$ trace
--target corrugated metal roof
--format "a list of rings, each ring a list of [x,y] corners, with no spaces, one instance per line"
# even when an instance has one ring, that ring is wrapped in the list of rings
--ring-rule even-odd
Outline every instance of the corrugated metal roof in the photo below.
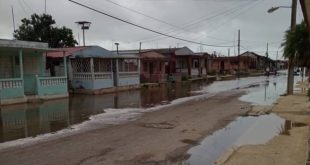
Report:
[[[71,58],[139,58],[137,55],[133,54],[117,54],[113,52],[103,48],[99,46],[87,46],[83,47],[79,46],[81,47],[62,48],[58,49],[58,51],[56,52],[49,52],[47,53],[47,57],[56,58],[67,56],[68,56]]]
[[[48,51],[52,51],[53,49],[48,48],[48,43],[41,42],[25,41],[20,40],[16,40],[0,39],[0,48],[3,49],[8,49],[6,48],[13,49],[31,49],[36,50],[42,52]]]
[[[101,47],[97,46],[91,46],[84,49],[79,50],[72,53],[72,57],[71,55],[70,58],[115,58],[115,54],[112,52]]]
[[[141,53],[141,54],[140,58],[149,59],[165,59],[167,58],[163,55],[154,51],[149,51],[147,52]]]
[[[88,46],[84,47],[78,46],[80,47],[61,48],[57,49],[59,51],[55,52],[47,52],[47,57],[56,58],[67,56],[69,56],[73,54],[75,52],[88,48]]]

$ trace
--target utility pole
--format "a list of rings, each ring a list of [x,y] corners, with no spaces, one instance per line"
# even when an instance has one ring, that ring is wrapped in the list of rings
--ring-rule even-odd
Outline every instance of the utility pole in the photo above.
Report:
[[[269,58],[268,60],[269,56],[269,43],[267,42],[266,56],[266,60],[265,64],[266,62],[265,66],[266,64],[265,68],[266,70],[268,66],[269,69]]]
[[[13,25],[14,33],[16,31],[15,26],[15,22],[14,11],[13,6],[11,6],[12,12],[12,17]]]
[[[45,1],[44,13],[46,14],[46,0]]]
[[[294,80],[294,59],[296,52],[295,54],[290,56],[289,58],[288,65],[288,72],[287,89],[287,93],[288,95],[292,95],[293,94]],[[296,23],[297,4],[297,0],[292,0],[291,17],[291,31],[293,31],[295,29]]]
[[[237,76],[239,80],[240,77],[240,28],[238,31],[238,71]]]
[[[228,48],[228,58],[230,55],[230,48]]]

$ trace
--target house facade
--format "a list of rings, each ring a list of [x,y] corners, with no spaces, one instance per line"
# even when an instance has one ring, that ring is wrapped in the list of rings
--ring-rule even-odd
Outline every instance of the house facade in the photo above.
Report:
[[[56,52],[49,52],[47,56],[50,58],[58,58],[63,52],[68,59],[68,71],[70,86],[75,93],[82,93],[97,94],[116,91],[131,88],[135,88],[139,87],[140,82],[139,73],[139,58],[135,56],[121,56],[98,46],[88,46],[84,47],[63,48]]]
[[[176,81],[180,81],[183,79],[205,76],[206,74],[207,73],[202,71],[206,69],[205,61],[205,57],[201,54],[196,54],[187,47],[183,47],[181,48],[173,48],[155,49],[151,49],[154,51],[163,54],[167,59],[168,57],[168,61],[165,65],[165,72],[168,76],[173,78]]]
[[[159,53],[152,51],[144,51],[146,52],[141,52],[140,55],[141,64],[140,75],[141,82],[152,82],[161,83],[166,81],[167,79],[167,77],[165,73],[165,64],[168,60],[165,56]]]
[[[226,56],[224,57],[213,57],[212,60],[212,70],[220,74],[236,74],[237,70],[238,72],[238,67],[241,72],[248,72],[253,68],[256,66],[255,59],[256,58],[245,56],[239,56],[241,57],[236,56],[232,56],[228,57]],[[239,61],[240,59],[240,63]]]
[[[50,99],[68,97],[67,82],[67,78],[66,71],[64,71],[63,76],[55,77],[50,77],[45,74],[45,51],[53,51],[48,48],[48,44],[44,43],[24,41],[12,40],[0,40],[0,105],[8,104],[21,103],[29,101],[33,99]],[[65,61],[67,59],[61,58]]]

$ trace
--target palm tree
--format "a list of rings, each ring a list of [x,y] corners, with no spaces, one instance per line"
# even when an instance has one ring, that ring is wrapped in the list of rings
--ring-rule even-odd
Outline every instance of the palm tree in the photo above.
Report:
[[[292,30],[290,30],[286,31],[284,41],[282,45],[284,48],[284,52],[283,56],[286,58],[290,59],[292,56],[293,62],[296,66],[302,67],[302,74],[304,71],[304,67],[307,67],[308,73],[310,78],[310,73],[309,68],[310,70],[310,43],[309,32],[307,28],[307,26],[304,21],[299,24]],[[309,78],[309,83],[310,81],[310,79]]]
[[[285,34],[284,41],[282,45],[284,48],[284,52],[283,56],[288,59],[288,58],[293,56],[295,65],[298,65],[302,67],[309,67],[310,65],[310,42],[309,33],[306,25],[304,21],[299,24],[292,30],[288,30]]]

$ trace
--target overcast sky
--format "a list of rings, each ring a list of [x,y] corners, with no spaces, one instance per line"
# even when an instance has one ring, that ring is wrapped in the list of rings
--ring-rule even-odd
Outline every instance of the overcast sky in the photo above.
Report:
[[[237,45],[237,33],[239,28],[241,31],[241,53],[248,50],[256,52],[265,56],[267,42],[269,42],[269,54],[271,58],[275,59],[279,47],[283,39],[284,32],[290,27],[290,9],[280,9],[271,14],[266,13],[268,9],[273,6],[291,6],[291,0],[76,0],[76,1],[123,19],[154,30],[174,36],[197,42],[211,45],[230,46]],[[110,50],[115,49],[114,42],[120,42],[120,49],[139,49],[139,42],[142,42],[142,48],[157,48],[178,47],[187,46],[196,52],[205,51],[211,53],[215,51],[224,55],[228,55],[228,47],[221,47],[203,46],[165,37],[124,23],[95,12],[77,5],[67,0],[46,0],[47,6],[47,13],[52,15],[56,22],[57,26],[65,26],[72,29],[77,41],[82,41],[82,30],[73,22],[80,21],[88,21],[92,22],[90,29],[86,33],[86,45],[99,45]],[[25,17],[29,17],[33,13],[44,13],[44,0],[0,0],[0,38],[8,39],[12,39],[13,26],[12,19],[11,6],[15,7],[14,8],[16,28],[20,25],[20,20]],[[300,6],[298,5],[297,22],[300,22],[303,18]],[[237,47],[230,47],[231,55],[237,54]],[[279,51],[279,57],[283,54]]]

